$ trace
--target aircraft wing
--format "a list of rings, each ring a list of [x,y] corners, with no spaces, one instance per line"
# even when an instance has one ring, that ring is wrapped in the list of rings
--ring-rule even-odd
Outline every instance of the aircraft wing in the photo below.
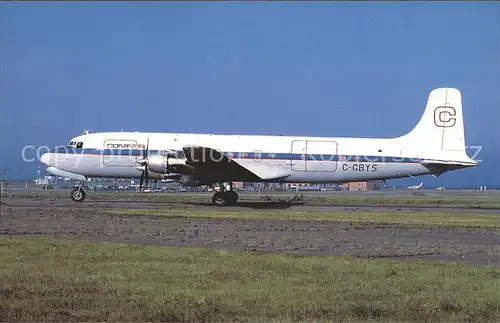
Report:
[[[231,158],[217,150],[211,148],[198,146],[184,146],[183,150],[186,160],[186,164],[195,168],[193,179],[197,180],[202,184],[210,184],[215,182],[234,181],[244,181],[248,182],[263,181],[268,181],[284,179],[290,175],[290,170],[278,165],[270,165],[265,161],[255,163],[252,159],[236,161],[235,159]]]

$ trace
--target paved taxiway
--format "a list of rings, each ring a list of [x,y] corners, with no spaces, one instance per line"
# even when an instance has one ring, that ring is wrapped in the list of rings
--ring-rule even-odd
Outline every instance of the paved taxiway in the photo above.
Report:
[[[250,220],[183,217],[162,217],[147,215],[130,215],[110,214],[105,211],[129,209],[148,209],[160,206],[164,209],[166,203],[115,201],[90,201],[80,204],[65,200],[52,200],[8,199],[3,202],[1,213],[0,234],[7,235],[60,236],[105,241],[163,245],[205,247],[241,251],[288,253],[298,255],[352,255],[357,257],[452,261],[482,265],[500,266],[500,230],[495,228],[443,228],[408,225],[352,223],[343,221],[309,221],[261,219]],[[375,208],[363,207],[295,205],[289,209],[328,211],[339,210],[361,211],[369,209],[387,212],[397,212],[403,209],[415,211],[422,208],[380,207]],[[222,209],[200,204],[172,203],[173,208],[202,209],[211,212]],[[225,208],[225,212],[245,208],[251,210],[255,208],[278,207],[263,203],[257,203],[253,206],[247,205]],[[471,211],[470,209],[453,209],[454,212]],[[480,212],[500,212],[486,209]]]

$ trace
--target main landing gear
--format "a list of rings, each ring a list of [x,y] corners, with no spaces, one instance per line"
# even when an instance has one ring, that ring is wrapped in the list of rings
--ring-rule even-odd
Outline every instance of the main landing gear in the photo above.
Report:
[[[86,198],[86,194],[84,190],[82,185],[79,186],[74,188],[71,192],[71,199],[75,202],[83,202],[85,199]]]
[[[226,190],[226,186],[222,183],[219,183],[220,191],[215,193],[212,198],[212,203],[216,206],[224,206],[235,205],[238,199],[238,194],[234,191],[232,186],[232,182],[229,182],[229,190]]]

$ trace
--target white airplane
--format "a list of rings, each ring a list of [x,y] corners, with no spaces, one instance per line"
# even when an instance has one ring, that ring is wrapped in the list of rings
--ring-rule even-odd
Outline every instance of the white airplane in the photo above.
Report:
[[[417,190],[423,187],[423,182],[422,182],[418,185],[409,186],[406,188],[410,189]]]
[[[67,146],[60,147],[42,155],[41,161],[48,166],[48,171],[56,175],[79,180],[82,184],[71,192],[71,199],[81,202],[86,198],[83,183],[89,177],[106,178],[140,178],[140,186],[149,179],[177,181],[185,185],[220,185],[220,191],[214,194],[212,200],[215,205],[220,206],[235,204],[239,196],[232,188],[232,181],[255,182],[332,183],[410,177],[429,174],[438,176],[447,171],[476,166],[476,162],[466,155],[461,95],[459,90],[451,88],[438,88],[430,93],[425,111],[417,125],[408,134],[395,138],[342,138],[236,135],[124,132],[86,133],[70,140]]]

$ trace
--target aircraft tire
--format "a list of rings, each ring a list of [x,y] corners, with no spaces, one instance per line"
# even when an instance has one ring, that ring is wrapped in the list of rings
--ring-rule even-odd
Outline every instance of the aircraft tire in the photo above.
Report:
[[[74,188],[71,192],[71,199],[75,202],[82,202],[85,200],[86,196],[86,194],[84,190],[80,188]]]
[[[216,206],[224,206],[228,205],[229,200],[227,194],[224,194],[220,192],[218,192],[214,194],[212,198],[212,203]]]

